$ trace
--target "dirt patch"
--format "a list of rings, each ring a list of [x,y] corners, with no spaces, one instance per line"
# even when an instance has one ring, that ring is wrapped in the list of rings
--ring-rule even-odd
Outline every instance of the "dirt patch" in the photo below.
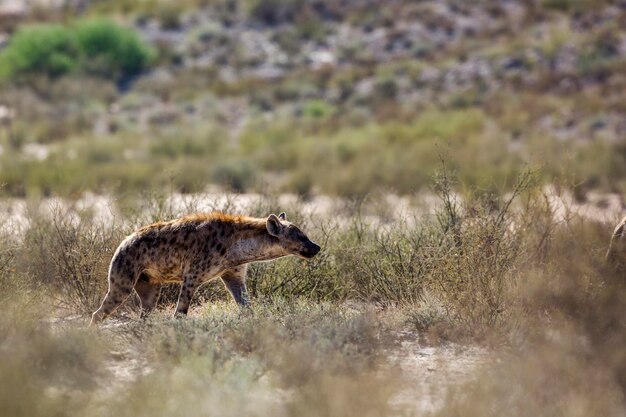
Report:
[[[420,344],[416,339],[402,342],[400,349],[391,353],[392,360],[405,382],[405,387],[393,397],[392,404],[402,410],[411,410],[417,415],[435,412],[443,407],[447,394],[452,387],[458,386],[471,380],[479,368],[487,362],[489,351],[485,348],[474,346],[463,346],[451,343],[439,346],[431,346]]]

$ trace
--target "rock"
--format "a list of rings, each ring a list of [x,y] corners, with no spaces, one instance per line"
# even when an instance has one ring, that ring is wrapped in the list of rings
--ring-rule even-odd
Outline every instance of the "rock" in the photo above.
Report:
[[[310,64],[311,68],[315,69],[319,69],[329,67],[334,67],[336,64],[336,59],[335,55],[331,52],[327,50],[316,50],[311,53],[308,57]]]
[[[12,109],[8,107],[1,105],[0,106],[0,123],[8,122],[9,121],[15,117],[15,111]]]

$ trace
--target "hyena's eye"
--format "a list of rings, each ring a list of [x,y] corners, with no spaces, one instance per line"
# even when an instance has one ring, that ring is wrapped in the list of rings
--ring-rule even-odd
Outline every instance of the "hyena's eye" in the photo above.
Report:
[[[295,240],[299,240],[302,241],[305,237],[303,233],[297,228],[294,226],[292,226],[291,235]]]

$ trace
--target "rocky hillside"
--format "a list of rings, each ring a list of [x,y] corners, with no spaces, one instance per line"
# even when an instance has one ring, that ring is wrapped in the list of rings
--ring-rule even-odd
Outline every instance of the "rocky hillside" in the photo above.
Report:
[[[211,162],[224,162],[223,167],[194,171],[197,183],[222,183],[240,189],[274,186],[287,191],[341,193],[366,192],[383,185],[408,193],[420,188],[436,163],[438,149],[449,147],[451,162],[471,184],[484,185],[498,176],[508,177],[526,163],[543,165],[546,178],[554,179],[566,165],[576,184],[615,191],[624,189],[626,149],[626,1],[525,0],[439,1],[327,0],[269,0],[103,1],[43,2],[35,8],[0,9],[4,46],[27,23],[73,22],[105,16],[133,29],[158,52],[150,68],[140,75],[119,80],[74,73],[60,78],[38,77],[4,81],[0,102],[11,114],[11,152],[23,152],[39,145],[47,148],[44,160],[62,152],[56,164],[73,152],[88,159],[80,150],[85,139],[99,144],[99,138],[116,138],[103,145],[93,162],[129,161],[162,158],[177,179],[187,157],[204,156]],[[336,178],[316,179],[314,171],[303,171],[298,165],[326,163]],[[42,186],[12,187],[13,177],[4,175],[10,193],[24,193]],[[72,188],[112,186],[103,177]],[[373,161],[382,164],[385,174],[363,173]],[[285,155],[267,155],[272,144],[286,147]],[[317,159],[308,156],[321,139],[325,141]],[[380,161],[366,159],[368,154],[391,151]],[[200,187],[184,179],[183,191]],[[489,164],[496,170],[468,174]],[[145,139],[136,143],[122,138],[129,135]],[[31,170],[27,155],[21,169]],[[205,155],[219,153],[218,161]],[[362,185],[354,178],[366,176]]]

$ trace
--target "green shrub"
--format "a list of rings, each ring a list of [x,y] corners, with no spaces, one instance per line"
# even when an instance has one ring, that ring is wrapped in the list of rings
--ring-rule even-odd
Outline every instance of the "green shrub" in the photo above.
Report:
[[[0,56],[0,77],[5,78],[13,78],[36,75],[42,75],[52,78],[61,76],[74,71],[81,71],[87,74],[117,80],[136,75],[148,67],[153,57],[153,52],[131,29],[125,28],[109,20],[100,19],[80,22],[74,26],[48,25],[38,25],[26,26],[15,34],[9,44]]]
[[[78,64],[77,60],[80,54],[80,47],[69,29],[59,25],[36,25],[23,27],[14,35],[9,44],[0,56],[0,74],[3,78],[27,75],[41,74],[51,77],[56,77],[74,71]]]
[[[134,76],[146,69],[153,58],[153,52],[147,45],[142,42],[134,31],[120,26],[109,20],[99,19],[79,23],[75,29],[75,36],[83,57],[82,67],[88,73],[107,78],[119,79]]]
[[[323,100],[311,100],[304,105],[303,111],[303,115],[307,117],[314,118],[323,118],[327,117],[331,115],[335,112],[335,108]]]

